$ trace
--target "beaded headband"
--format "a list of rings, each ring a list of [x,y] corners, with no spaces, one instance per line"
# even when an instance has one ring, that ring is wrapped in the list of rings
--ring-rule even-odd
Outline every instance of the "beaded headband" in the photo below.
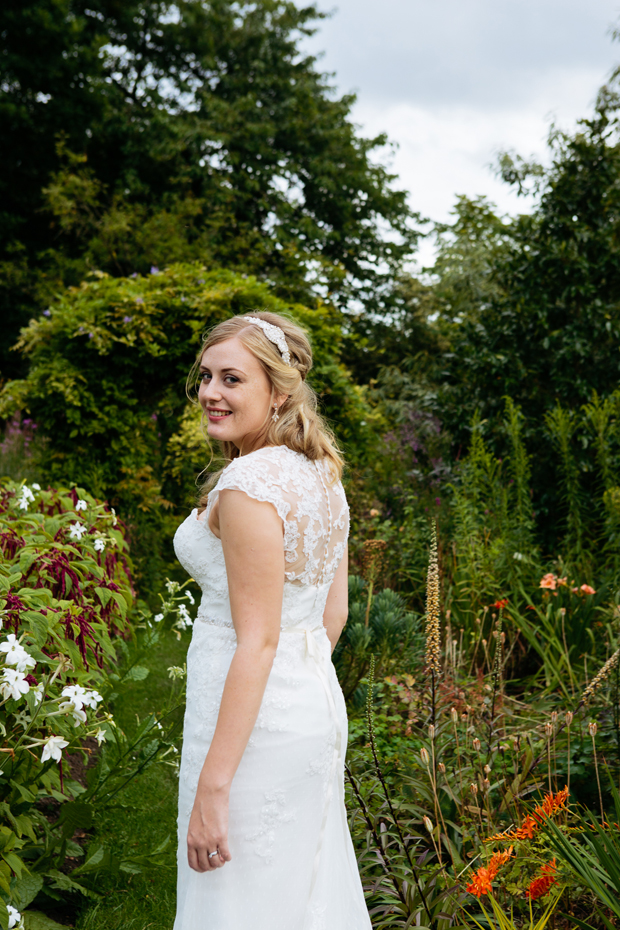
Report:
[[[242,319],[260,326],[268,340],[274,344],[278,348],[283,360],[287,365],[291,366],[291,357],[283,330],[278,326],[255,317],[247,316]]]

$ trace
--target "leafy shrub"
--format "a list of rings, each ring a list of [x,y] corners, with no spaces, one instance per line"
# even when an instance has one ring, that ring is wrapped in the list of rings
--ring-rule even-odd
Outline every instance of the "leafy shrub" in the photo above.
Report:
[[[355,695],[358,704],[363,706],[364,696],[359,690],[360,682],[367,675],[373,656],[384,675],[398,668],[407,667],[412,660],[412,650],[421,643],[417,633],[420,619],[406,609],[404,599],[390,588],[373,595],[362,578],[352,575],[349,578],[349,615],[341,637],[334,651],[333,660],[345,698],[350,701]]]
[[[10,482],[0,489],[0,546],[4,555],[0,566],[0,612],[4,637],[0,643],[4,660],[0,682],[0,727],[3,737],[0,773],[0,925],[5,930],[9,925],[8,903],[26,907],[46,884],[51,898],[77,885],[62,869],[67,855],[77,857],[82,851],[72,837],[84,813],[80,797],[85,788],[71,776],[71,753],[80,750],[88,752],[114,734],[115,722],[102,706],[107,664],[113,665],[116,657],[112,638],[126,631],[128,610],[133,598],[127,547],[122,527],[113,512],[79,488],[59,492]]]
[[[361,392],[337,359],[342,336],[334,310],[322,304],[313,309],[280,300],[254,278],[225,271],[208,271],[199,264],[178,264],[149,275],[116,278],[97,272],[79,287],[65,290],[53,305],[22,331],[19,347],[29,361],[29,374],[22,380],[8,381],[0,396],[0,416],[11,417],[19,410],[28,412],[48,439],[46,453],[38,462],[42,481],[86,484],[98,498],[105,499],[122,512],[130,533],[132,556],[144,581],[142,591],[155,590],[168,554],[163,547],[173,533],[174,512],[193,506],[196,474],[209,464],[209,454],[185,393],[186,377],[199,349],[204,331],[234,314],[258,309],[288,313],[310,332],[317,360],[310,379],[321,398],[323,411],[333,423],[353,462],[372,453],[373,416]]]

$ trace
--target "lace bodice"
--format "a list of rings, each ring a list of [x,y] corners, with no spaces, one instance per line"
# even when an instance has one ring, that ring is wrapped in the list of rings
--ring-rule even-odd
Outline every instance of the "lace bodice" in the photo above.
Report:
[[[205,620],[205,612],[221,622],[229,610],[228,587],[221,541],[210,531],[208,524],[209,515],[221,491],[229,489],[244,491],[251,498],[274,505],[283,523],[283,543],[285,555],[285,584],[282,622],[286,624],[287,604],[299,603],[300,588],[315,589],[307,601],[320,610],[345,550],[349,525],[348,506],[341,482],[330,484],[328,468],[324,462],[314,462],[284,446],[266,447],[234,460],[224,469],[217,484],[209,495],[207,510],[199,517],[195,510],[178,529],[174,542],[177,558],[203,590],[203,601],[198,615]]]

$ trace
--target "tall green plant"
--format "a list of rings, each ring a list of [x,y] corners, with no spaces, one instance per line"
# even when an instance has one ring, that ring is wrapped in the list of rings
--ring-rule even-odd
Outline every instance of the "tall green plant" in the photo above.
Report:
[[[570,552],[579,560],[584,553],[585,531],[582,507],[582,499],[577,462],[573,452],[572,445],[577,427],[577,417],[574,411],[564,408],[558,403],[545,417],[545,422],[553,443],[559,455],[559,463],[562,482],[561,497],[565,505],[567,533],[565,542]]]
[[[530,457],[526,450],[523,437],[524,427],[524,419],[521,409],[508,396],[505,401],[505,428],[510,440],[511,447],[508,462],[508,470],[514,484],[510,502],[511,530],[522,554],[531,551],[533,547],[533,524],[531,490],[531,476]]]

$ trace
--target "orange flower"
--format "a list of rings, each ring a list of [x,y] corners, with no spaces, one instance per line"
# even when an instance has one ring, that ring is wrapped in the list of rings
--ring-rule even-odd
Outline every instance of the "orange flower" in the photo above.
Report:
[[[509,598],[503,598],[505,599],[500,599],[495,602],[491,606],[498,609],[502,609],[506,607],[509,602]]]
[[[521,827],[513,831],[497,834],[490,838],[488,842],[521,840],[533,838],[540,825],[546,818],[554,815],[565,807],[568,797],[568,787],[566,787],[555,794],[549,793],[545,795],[542,804],[536,807],[532,813],[527,815]]]
[[[555,857],[551,862],[541,867],[540,876],[532,880],[525,895],[533,901],[546,895],[557,880],[555,876],[556,872],[556,861]]]
[[[548,573],[543,576],[540,582],[539,587],[546,589],[555,590],[558,580],[556,576],[552,573]]]
[[[554,794],[548,793],[544,796],[543,803],[535,808],[532,816],[539,824],[546,818],[554,815],[565,807],[568,799],[568,786]]]
[[[473,895],[478,897],[489,894],[492,889],[492,882],[495,878],[499,870],[511,856],[513,851],[512,845],[507,851],[494,853],[488,865],[479,868],[474,875],[472,881],[467,885],[466,890]]]
[[[590,586],[586,584],[582,584],[579,589],[579,590],[585,594],[592,595],[596,593],[595,589],[594,589]]]

